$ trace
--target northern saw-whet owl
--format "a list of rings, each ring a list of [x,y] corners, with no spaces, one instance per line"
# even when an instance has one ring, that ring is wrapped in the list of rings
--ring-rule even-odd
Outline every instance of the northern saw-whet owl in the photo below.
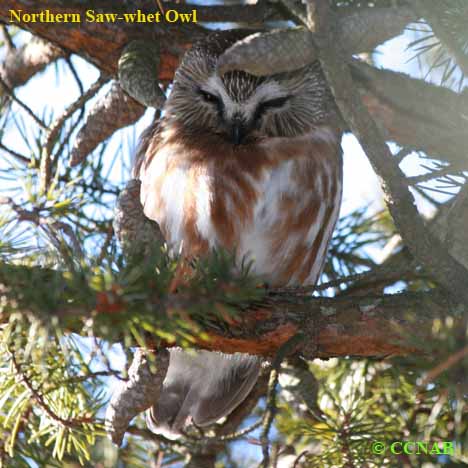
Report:
[[[252,271],[271,286],[315,284],[322,270],[328,247],[339,213],[342,189],[341,131],[338,127],[333,99],[317,62],[298,70],[265,77],[256,77],[242,71],[232,71],[220,76],[217,71],[217,59],[228,47],[252,32],[244,30],[214,32],[187,52],[175,74],[172,90],[163,110],[162,118],[144,133],[135,168],[135,176],[141,180],[141,202],[146,216],[157,222],[169,246],[189,257],[199,256],[217,247],[235,250],[237,260],[252,260]],[[205,351],[190,354],[179,349],[171,349],[169,367],[160,397],[147,414],[149,428],[158,433],[179,433],[190,421],[199,426],[206,426],[227,415],[244,400],[256,382],[261,364],[260,358],[239,353],[231,355]]]

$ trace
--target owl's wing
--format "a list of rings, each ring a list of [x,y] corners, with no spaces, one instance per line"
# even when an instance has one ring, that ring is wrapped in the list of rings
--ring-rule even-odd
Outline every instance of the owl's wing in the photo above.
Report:
[[[160,397],[147,414],[147,421],[151,430],[155,432],[173,436],[181,431],[187,423],[191,421],[200,426],[206,426],[229,414],[244,400],[256,382],[261,364],[261,359],[256,357],[238,353],[231,355],[206,351],[188,352],[177,349],[171,349],[169,367]]]
[[[135,153],[135,157],[133,163],[133,167],[132,174],[134,179],[139,179],[141,167],[146,161],[149,145],[154,144],[159,140],[158,134],[160,127],[160,118],[155,118],[150,126],[144,130],[140,137],[140,140],[137,149]]]

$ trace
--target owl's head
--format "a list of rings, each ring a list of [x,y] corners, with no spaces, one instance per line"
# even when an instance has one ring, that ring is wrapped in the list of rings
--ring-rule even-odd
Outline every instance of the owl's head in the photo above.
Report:
[[[232,71],[220,76],[217,71],[218,58],[224,51],[238,40],[254,32],[250,30],[229,30],[212,33],[188,51],[176,73],[172,91],[164,109],[166,122],[173,122],[183,126],[186,131],[197,133],[208,132],[216,134],[230,141],[235,145],[264,137],[291,137],[301,135],[320,125],[326,124],[333,109],[333,101],[318,63],[290,72],[277,74],[265,77],[257,77],[242,71]]]

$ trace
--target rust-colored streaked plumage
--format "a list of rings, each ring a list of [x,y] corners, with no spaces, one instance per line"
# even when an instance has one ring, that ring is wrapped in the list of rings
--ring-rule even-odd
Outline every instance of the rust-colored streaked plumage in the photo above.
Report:
[[[243,72],[231,72],[219,78],[216,69],[216,58],[236,40],[246,35],[246,31],[225,31],[213,35],[187,53],[175,76],[174,86],[159,123],[148,130],[143,139],[135,170],[141,181],[141,200],[146,216],[158,222],[168,244],[188,256],[199,256],[218,246],[235,250],[239,261],[245,259],[253,261],[253,272],[274,286],[312,284],[317,281],[323,267],[329,242],[339,213],[342,187],[341,133],[332,123],[336,121],[332,98],[317,63],[294,72],[259,79]],[[179,431],[192,419],[198,426],[212,423],[229,412],[243,400],[255,382],[260,360],[246,355],[229,356],[204,352],[195,359],[179,351],[174,353],[162,396],[152,409],[149,420],[154,430]],[[214,368],[205,368],[208,357]]]

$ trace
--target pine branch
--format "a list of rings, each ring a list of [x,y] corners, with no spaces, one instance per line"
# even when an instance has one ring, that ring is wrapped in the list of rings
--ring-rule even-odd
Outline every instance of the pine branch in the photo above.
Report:
[[[440,241],[428,232],[415,206],[414,201],[404,180],[404,175],[392,158],[392,154],[382,138],[376,125],[362,104],[358,94],[354,92],[352,79],[347,64],[329,31],[334,31],[336,26],[330,19],[328,0],[318,0],[314,3],[309,3],[311,19],[310,24],[317,36],[318,45],[321,52],[321,64],[332,90],[337,104],[343,116],[365,151],[375,171],[380,176],[388,208],[405,243],[415,257],[434,277],[446,290],[451,292],[462,303],[468,302],[468,291],[466,287],[468,279],[468,271],[454,259],[450,255]]]
[[[273,368],[270,373],[266,403],[266,408],[262,425],[262,433],[260,437],[262,448],[263,459],[260,467],[267,468],[270,466],[269,439],[269,433],[274,420],[277,409],[276,407],[276,403],[278,380],[278,369]]]
[[[278,349],[294,335],[301,333],[307,338],[297,349],[307,353],[307,344],[317,341],[317,356],[322,357],[353,355],[358,356],[383,356],[391,354],[404,354],[414,350],[412,344],[402,341],[402,336],[423,336],[431,328],[433,318],[444,315],[454,306],[446,297],[437,292],[358,296],[342,296],[334,298],[311,297],[309,293],[267,290],[263,298],[236,308],[236,318],[230,318],[226,308],[233,308],[228,286],[224,306],[221,297],[211,298],[198,290],[182,292],[159,297],[152,293],[153,286],[140,284],[141,291],[146,291],[145,306],[146,312],[139,317],[137,310],[141,310],[142,298],[140,294],[135,300],[134,286],[113,283],[110,290],[97,292],[85,283],[83,277],[67,279],[58,271],[26,266],[0,264],[0,286],[4,292],[5,299],[15,305],[17,312],[36,318],[45,323],[56,317],[63,328],[83,334],[83,324],[93,316],[95,335],[106,339],[122,340],[129,328],[128,319],[147,322],[150,329],[163,331],[169,324],[176,330],[182,320],[188,323],[191,329],[205,333],[203,338],[194,334],[192,346],[229,353],[238,352],[268,356],[274,355]],[[49,284],[46,298],[43,291],[36,291],[33,284]],[[8,321],[9,313],[5,309],[0,316],[0,322]],[[145,340],[148,346],[154,345],[158,340],[151,336]],[[172,338],[168,345],[176,345],[180,338]],[[217,310],[224,311],[220,316],[213,313]],[[125,294],[125,287],[130,287],[129,294]],[[158,281],[156,276],[150,284]]]
[[[468,344],[458,351],[451,355],[443,362],[439,364],[430,371],[422,380],[420,384],[420,388],[424,388],[431,382],[435,380],[438,376],[457,364],[459,362],[468,357]]]
[[[63,418],[54,412],[49,406],[40,392],[35,389],[32,383],[25,373],[22,370],[13,353],[10,353],[10,358],[13,364],[14,370],[18,377],[19,381],[23,383],[30,393],[31,397],[48,416],[58,424],[69,429],[75,429],[80,428],[85,424],[92,424],[96,420],[92,417],[73,418],[67,419]]]
[[[438,1],[432,2],[425,0],[414,0],[413,2],[415,11],[426,19],[435,35],[439,38],[443,45],[447,50],[455,59],[457,64],[462,70],[464,75],[468,77],[468,55],[457,42],[454,38],[453,34],[449,31],[448,27],[441,21],[441,17],[445,14],[446,10],[450,7],[450,3]]]

